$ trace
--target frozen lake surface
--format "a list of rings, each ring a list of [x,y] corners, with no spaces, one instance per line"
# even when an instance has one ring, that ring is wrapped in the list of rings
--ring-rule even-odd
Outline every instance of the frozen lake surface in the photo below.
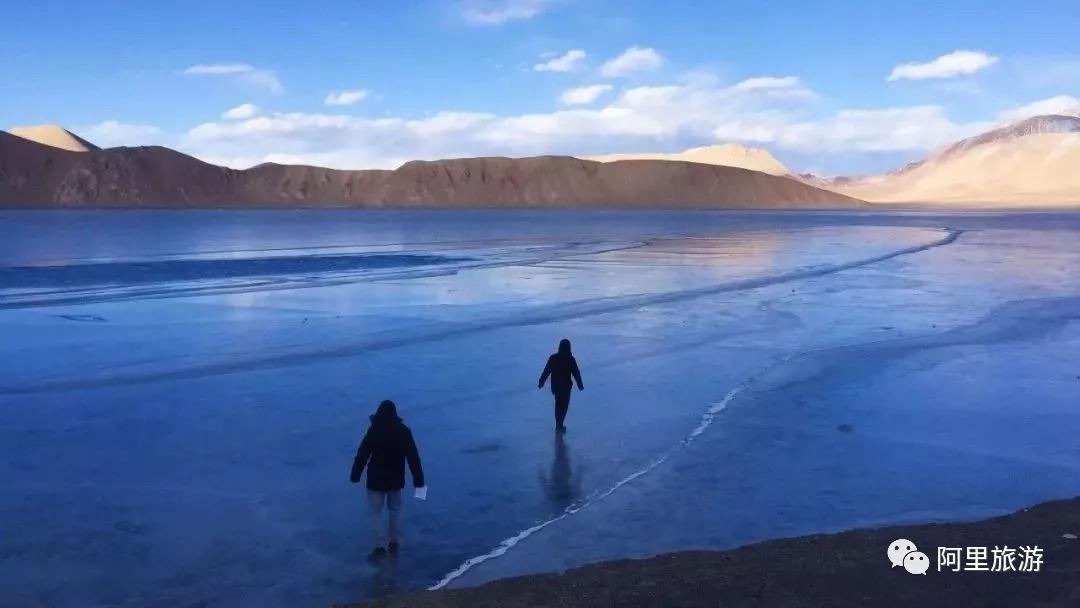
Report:
[[[165,212],[0,212],[0,464],[0,606],[317,606],[434,585],[460,585],[608,559],[695,548],[726,548],[758,540],[896,522],[982,518],[1080,490],[1080,214],[889,213]],[[397,561],[372,566],[362,485],[348,484],[350,462],[376,404],[393,398],[417,439],[430,486],[428,502],[406,501],[404,550]],[[574,395],[564,440],[553,435],[551,393],[535,389],[542,365],[562,337],[572,338],[587,390]]]

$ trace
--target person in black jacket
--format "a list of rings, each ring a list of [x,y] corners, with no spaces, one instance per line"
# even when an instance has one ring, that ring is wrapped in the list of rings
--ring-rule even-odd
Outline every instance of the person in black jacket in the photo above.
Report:
[[[372,559],[382,557],[388,550],[395,554],[399,549],[399,519],[401,504],[401,491],[405,485],[405,465],[407,461],[416,488],[424,487],[425,481],[419,454],[410,430],[397,415],[396,406],[392,401],[385,400],[380,403],[375,414],[370,417],[371,423],[359,447],[353,463],[350,478],[353,483],[358,482],[367,466],[367,498],[374,532],[377,544],[371,555]],[[382,511],[385,503],[389,515],[387,548],[383,548]]]
[[[575,380],[579,390],[584,390],[581,375],[576,361],[571,352],[571,344],[569,340],[564,338],[559,343],[558,352],[550,356],[539,380],[538,388],[542,388],[550,375],[551,380],[551,389],[555,402],[555,415],[556,431],[560,433],[566,433],[564,422],[568,411],[573,384]]]

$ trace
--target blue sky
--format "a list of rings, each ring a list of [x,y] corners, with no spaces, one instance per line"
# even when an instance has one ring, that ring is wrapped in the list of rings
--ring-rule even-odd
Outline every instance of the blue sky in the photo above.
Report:
[[[1078,110],[1080,93],[1080,4],[1074,1],[982,2],[777,2],[651,2],[635,0],[485,0],[262,2],[102,2],[9,3],[1,10],[6,24],[0,43],[0,127],[57,122],[102,145],[165,144],[214,162],[245,166],[268,160],[347,167],[394,166],[407,159],[468,155],[666,151],[730,140],[768,149],[797,172],[853,173],[893,168],[952,140],[1031,113]]]

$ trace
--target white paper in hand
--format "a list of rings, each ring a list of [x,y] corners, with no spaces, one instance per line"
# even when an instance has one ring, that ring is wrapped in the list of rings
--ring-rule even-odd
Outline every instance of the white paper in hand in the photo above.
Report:
[[[419,487],[415,488],[415,498],[421,500],[426,500],[427,496],[427,486],[422,486],[424,487]]]

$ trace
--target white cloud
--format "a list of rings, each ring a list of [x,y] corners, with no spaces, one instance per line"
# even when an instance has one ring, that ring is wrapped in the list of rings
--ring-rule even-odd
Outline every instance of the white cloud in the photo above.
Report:
[[[1080,100],[1066,95],[1060,95],[1041,100],[1022,106],[1005,110],[999,114],[998,119],[1004,123],[1012,123],[1036,116],[1056,114],[1063,115],[1080,115]]]
[[[460,3],[462,18],[471,25],[484,26],[500,25],[512,21],[523,21],[531,19],[548,9],[552,5],[552,0],[462,0]]]
[[[586,51],[579,49],[573,49],[561,55],[550,58],[548,61],[534,65],[533,70],[541,72],[549,71],[554,72],[569,72],[580,68],[581,64],[586,57]]]
[[[595,84],[564,91],[561,102],[573,107],[577,102],[600,104],[520,115],[446,111],[417,118],[356,116],[342,114],[272,113],[241,120],[207,122],[190,129],[183,138],[184,150],[202,157],[241,166],[272,160],[347,168],[398,166],[404,159],[429,159],[467,156],[559,154],[588,155],[615,151],[677,149],[726,141],[740,141],[803,155],[816,165],[848,155],[871,153],[905,155],[921,154],[991,127],[993,122],[957,122],[939,105],[849,109],[821,115],[803,96],[777,97],[774,92],[801,90],[814,95],[801,80],[791,77],[754,77],[726,87],[712,78],[697,77],[675,84],[631,87],[613,96],[611,84]]]
[[[981,131],[988,127],[988,123],[957,124],[950,120],[942,106],[926,105],[905,107],[870,109],[847,109],[817,120],[792,122],[776,116],[755,120],[737,120],[719,125],[714,131],[717,138],[776,144],[779,148],[816,153],[921,151],[930,150]]]
[[[189,67],[182,71],[184,75],[227,75],[248,73],[254,69],[252,66],[245,64],[197,64]]]
[[[776,99],[808,99],[816,97],[814,93],[803,85],[802,80],[794,76],[784,77],[758,77],[746,79],[734,85],[733,89],[737,91],[753,91],[762,93]]]
[[[573,88],[565,90],[560,96],[560,102],[567,105],[578,105],[589,104],[595,101],[605,93],[612,90],[612,86],[607,84],[598,84]]]
[[[369,93],[366,89],[361,89],[357,90],[353,90],[337,92],[332,92],[328,94],[324,101],[325,105],[332,106],[351,106],[368,97]]]
[[[635,46],[627,49],[621,54],[605,63],[600,70],[603,75],[609,77],[618,77],[627,76],[635,72],[656,70],[663,64],[663,57],[652,48],[644,48]]]
[[[258,106],[250,103],[245,103],[230,109],[223,113],[221,117],[225,119],[234,120],[239,120],[251,118],[259,114],[261,110]]]
[[[97,124],[77,127],[76,133],[98,146],[105,148],[119,146],[138,146],[162,143],[163,133],[161,129],[152,125],[127,123],[110,119]]]
[[[748,91],[716,85],[715,79],[698,78],[684,84],[630,88],[600,108],[576,108],[514,116],[464,112],[443,112],[420,118],[385,117],[377,118],[336,114],[274,113],[240,121],[218,121],[201,124],[189,130],[183,138],[184,150],[206,159],[229,159],[230,164],[274,158],[310,159],[299,161],[341,167],[392,167],[402,158],[438,158],[485,155],[592,154],[622,149],[651,149],[659,145],[712,143],[715,126],[742,117],[759,117],[782,108],[791,108],[791,102],[774,100],[760,91]]]
[[[248,64],[237,63],[233,64],[200,64],[191,66],[181,71],[182,74],[189,76],[201,76],[230,78],[253,87],[260,88],[272,93],[279,93],[283,91],[283,86],[275,73],[271,70],[257,68]]]
[[[733,86],[737,90],[769,90],[786,88],[790,88],[801,84],[799,78],[792,76],[786,77],[758,77],[746,79]]]
[[[291,162],[343,168],[389,168],[399,165],[402,159],[437,158],[449,155],[466,155],[470,153],[466,143],[476,143],[468,136],[496,117],[487,114],[456,112],[441,112],[421,119],[387,118],[370,118],[336,114],[274,113],[240,121],[207,122],[193,127],[183,137],[183,149],[200,157],[238,167],[265,162]]]
[[[999,58],[980,51],[958,50],[925,63],[909,63],[897,65],[888,76],[887,81],[895,81],[903,79],[915,80],[934,79],[947,79],[974,74],[993,65],[998,62]]]
[[[642,86],[625,90],[618,101],[620,105],[638,109],[665,107],[676,102],[682,94],[694,91],[705,91],[709,88],[698,89],[681,85],[665,85],[661,86]]]

